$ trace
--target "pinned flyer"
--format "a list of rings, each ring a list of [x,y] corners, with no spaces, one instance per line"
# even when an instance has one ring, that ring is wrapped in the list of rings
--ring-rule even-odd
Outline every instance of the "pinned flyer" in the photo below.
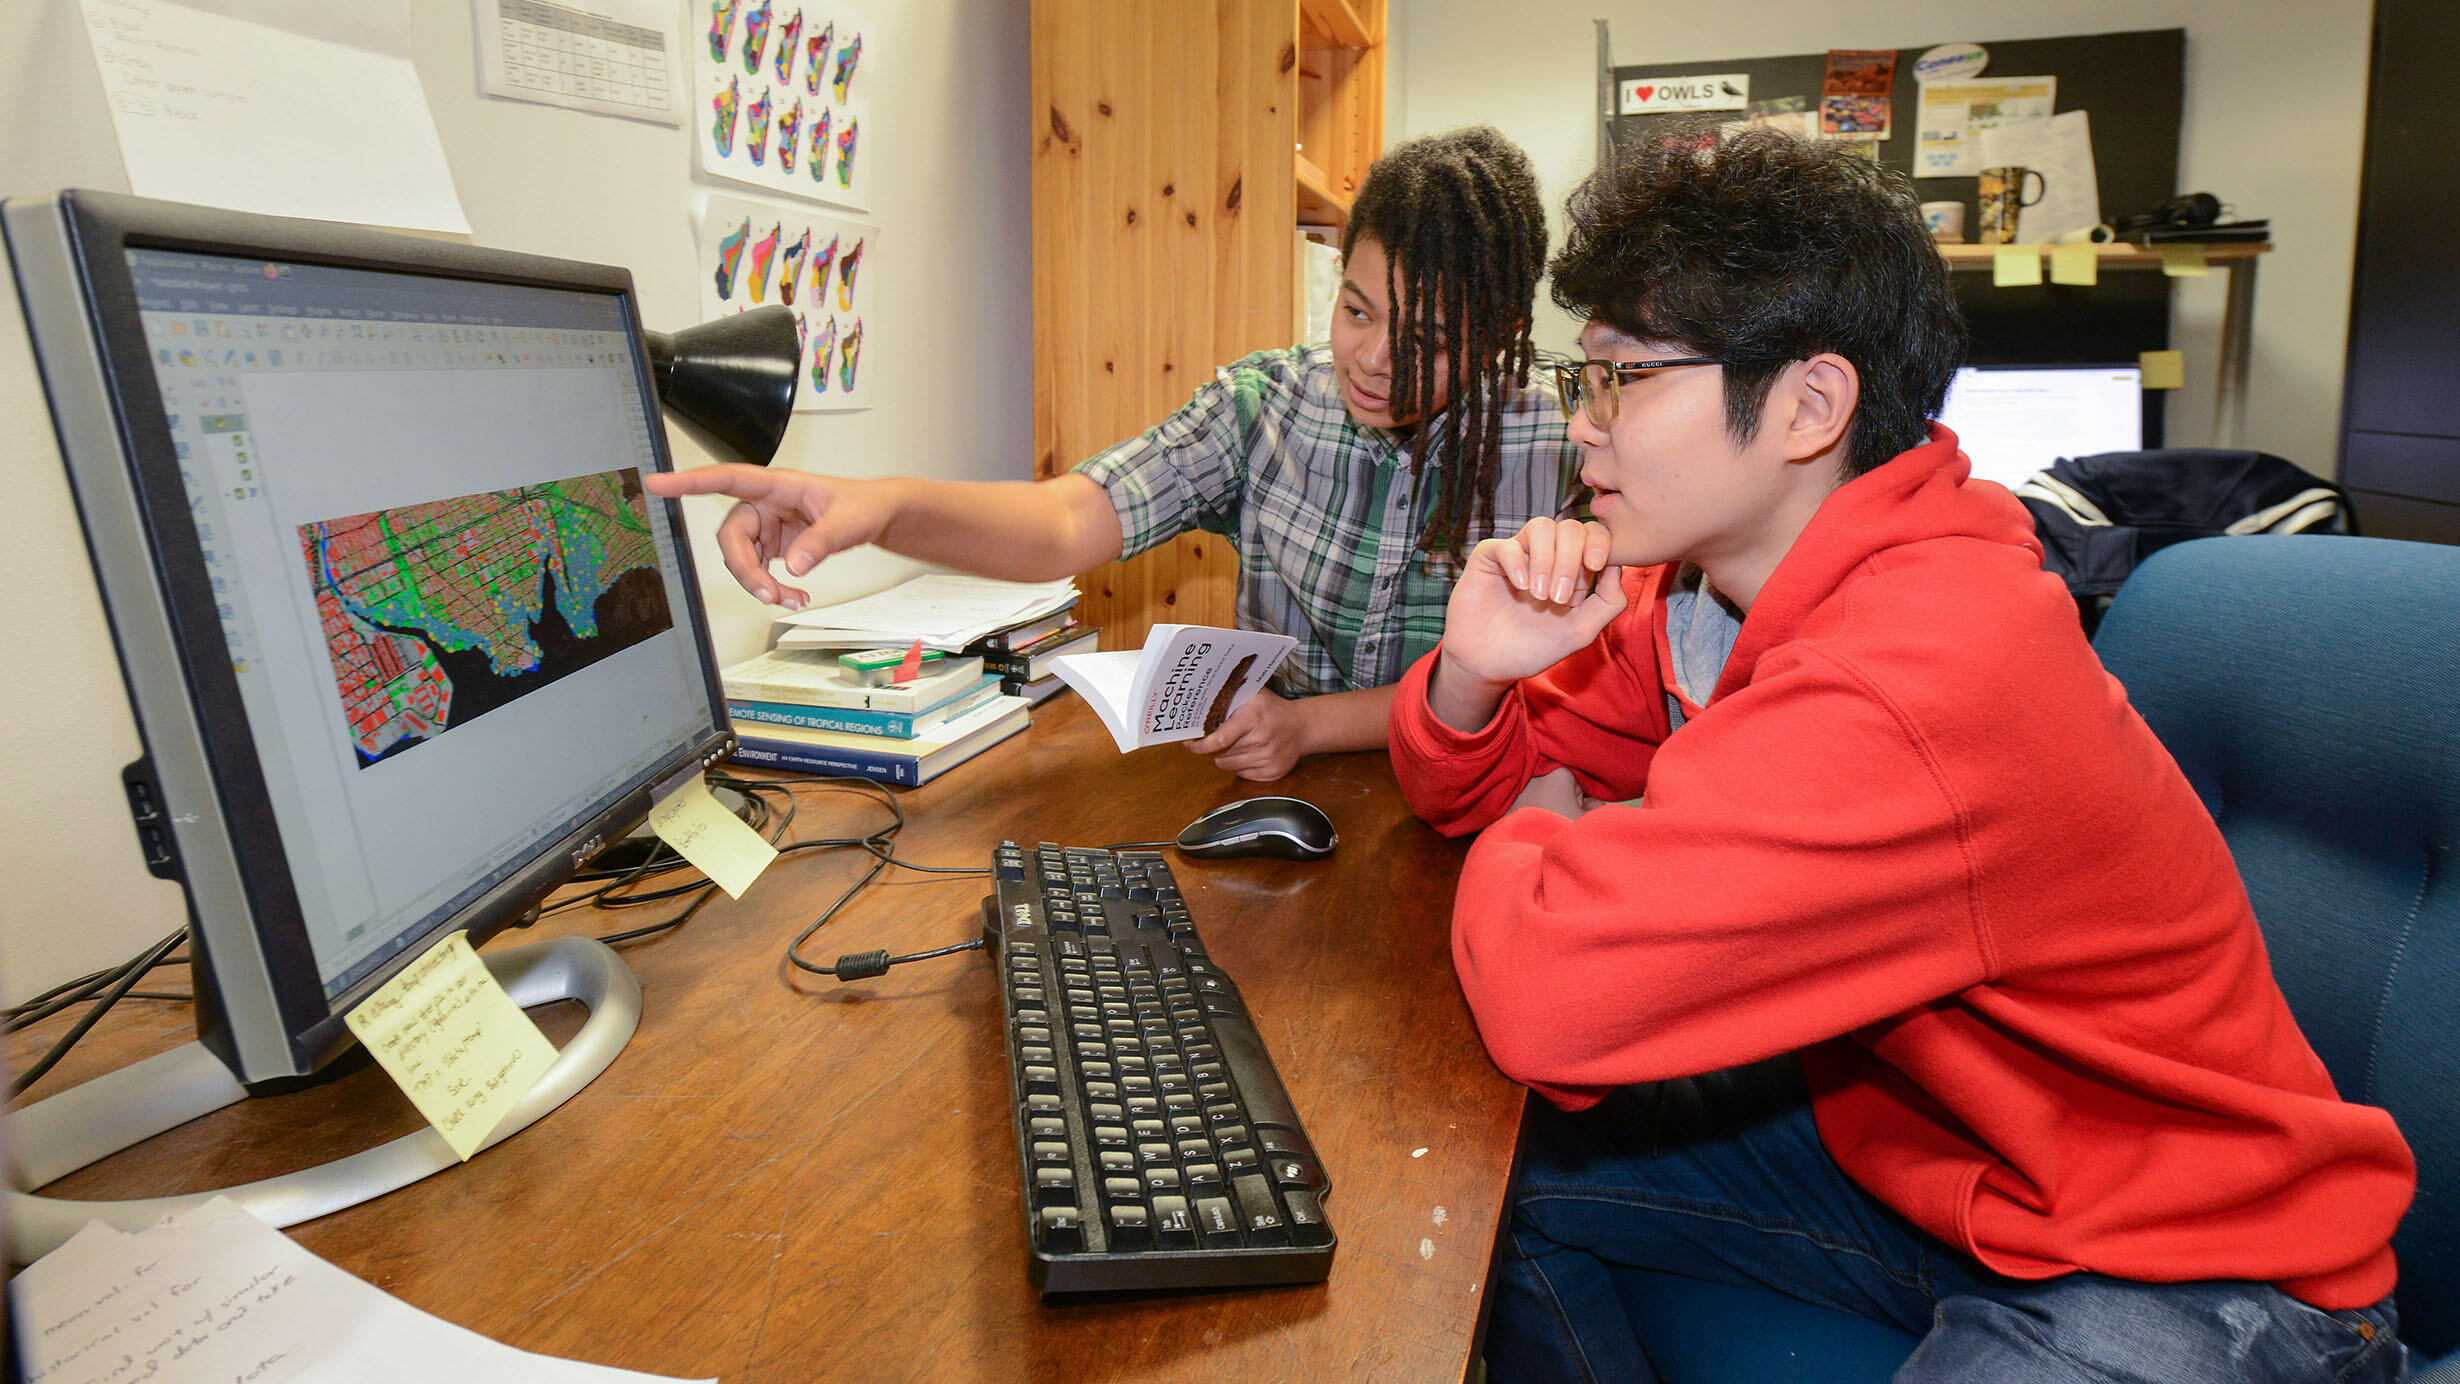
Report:
[[[462,1160],[467,1160],[555,1062],[556,1050],[471,949],[466,932],[456,930],[345,1015],[345,1022]]]
[[[736,900],[779,854],[774,846],[715,799],[703,777],[696,775],[653,805],[648,823],[660,838]]]

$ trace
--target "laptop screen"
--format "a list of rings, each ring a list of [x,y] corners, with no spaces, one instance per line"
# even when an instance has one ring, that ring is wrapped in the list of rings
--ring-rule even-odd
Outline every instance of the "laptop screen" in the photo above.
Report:
[[[2012,487],[2059,458],[2144,448],[2144,394],[2138,365],[2098,365],[1967,366],[1958,371],[1938,420],[1956,434],[1976,476]]]

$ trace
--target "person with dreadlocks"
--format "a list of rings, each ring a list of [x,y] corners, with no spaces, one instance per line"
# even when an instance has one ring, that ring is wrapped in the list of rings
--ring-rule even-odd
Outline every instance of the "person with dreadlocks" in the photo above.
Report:
[[[1046,481],[1003,483],[843,478],[730,464],[650,476],[644,484],[656,495],[726,494],[739,502],[717,531],[727,569],[760,600],[801,606],[807,594],[769,573],[775,561],[797,578],[829,555],[864,543],[980,575],[1027,582],[1074,575],[1199,529],[1229,537],[1238,555],[1237,623],[1299,640],[1270,687],[1189,748],[1247,779],[1280,778],[1305,754],[1384,747],[1393,683],[1440,639],[1449,592],[1470,546],[1562,512],[1573,497],[1576,463],[1551,383],[1531,380],[1530,310],[1548,246],[1542,202],[1526,154],[1492,129],[1475,127],[1395,145],[1372,165],[1343,234],[1343,274],[1328,344],[1258,352],[1224,368],[1163,422]]]

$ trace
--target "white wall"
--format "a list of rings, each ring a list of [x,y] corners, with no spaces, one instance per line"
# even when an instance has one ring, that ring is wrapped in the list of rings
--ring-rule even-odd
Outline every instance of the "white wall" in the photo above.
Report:
[[[1595,18],[1610,21],[1615,64],[1704,62],[1850,48],[1893,48],[2184,27],[2187,47],[2179,191],[2213,191],[2247,217],[2270,217],[2276,248],[2260,269],[2245,445],[2277,453],[2328,475],[2335,467],[2371,27],[2369,0],[2004,0],[1983,4],[1943,0],[1730,0],[1687,5],[1637,0],[1525,0],[1511,7],[1509,39],[1497,37],[1492,0],[1395,0],[1398,96],[1388,103],[1396,138],[1473,123],[1492,123],[1529,149],[1553,208],[1595,161]],[[2167,416],[2171,445],[2203,445],[2212,435],[2212,375],[2223,296],[2219,273],[2174,293],[2173,343],[2188,355],[2188,386],[2171,400]],[[1577,328],[1549,307],[1541,314],[1540,345],[1567,350]],[[2097,141],[2119,133],[2097,123]]]
[[[853,414],[799,415],[777,463],[854,474],[919,473],[977,480],[1031,476],[1030,269],[1026,7],[1014,0],[885,0],[870,7],[880,25],[881,86],[875,87],[876,220],[884,237],[865,271],[894,315],[866,336],[865,376],[879,385],[877,408]],[[11,1001],[73,975],[124,959],[184,920],[178,888],[144,875],[115,773],[139,748],[20,318],[11,302],[0,308],[0,649],[6,649],[0,724],[0,993]],[[667,330],[696,320],[699,300],[690,233],[692,112],[678,129],[479,96],[466,0],[414,0],[414,54],[477,244],[626,266],[634,274],[646,323]],[[74,0],[8,0],[0,19],[0,196],[76,186],[128,190]],[[686,507],[722,658],[744,658],[764,645],[765,616],[725,575],[709,539],[720,508]],[[906,569],[900,560],[865,552],[821,568],[815,597],[875,589]],[[701,455],[675,434],[679,464]]]

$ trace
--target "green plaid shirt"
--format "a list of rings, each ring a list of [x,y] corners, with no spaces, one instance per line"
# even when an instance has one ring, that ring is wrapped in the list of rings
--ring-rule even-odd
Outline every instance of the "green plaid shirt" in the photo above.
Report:
[[[1106,488],[1121,520],[1124,554],[1132,556],[1195,528],[1232,539],[1241,561],[1235,613],[1239,627],[1290,634],[1299,641],[1271,684],[1286,696],[1326,693],[1391,684],[1439,641],[1457,566],[1443,553],[1419,553],[1415,545],[1431,519],[1446,458],[1433,457],[1413,476],[1410,447],[1393,434],[1356,424],[1344,407],[1328,345],[1258,352],[1221,370],[1184,407],[1147,432],[1104,451],[1075,468]],[[1505,402],[1493,530],[1468,534],[1463,550],[1480,538],[1513,534],[1533,516],[1562,514],[1573,499],[1578,464],[1550,378],[1541,365],[1530,386]]]

